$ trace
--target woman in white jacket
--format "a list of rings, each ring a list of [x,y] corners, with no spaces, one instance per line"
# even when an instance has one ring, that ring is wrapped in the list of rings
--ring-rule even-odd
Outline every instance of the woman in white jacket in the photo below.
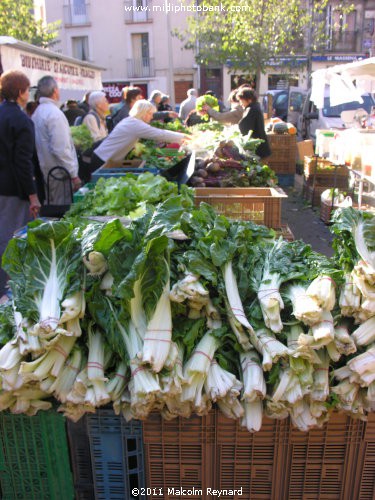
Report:
[[[165,130],[150,126],[149,124],[152,119],[156,109],[149,101],[141,99],[137,101],[131,109],[128,117],[120,121],[113,130],[94,151],[92,161],[92,167],[98,168],[105,163],[116,163],[121,162],[134,147],[139,139],[150,139],[161,142],[174,142],[181,143],[190,137],[182,133]]]

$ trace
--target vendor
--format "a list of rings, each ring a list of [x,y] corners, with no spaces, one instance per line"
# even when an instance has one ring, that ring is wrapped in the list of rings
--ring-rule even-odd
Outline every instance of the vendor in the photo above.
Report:
[[[139,139],[150,139],[161,142],[174,142],[181,143],[185,140],[190,139],[188,135],[177,132],[155,128],[149,125],[156,110],[153,104],[146,100],[141,99],[137,101],[131,109],[127,118],[124,118],[94,151],[91,166],[91,170],[97,169],[106,162],[120,163],[133,148]]]
[[[239,122],[238,125],[242,135],[247,135],[251,129],[252,132],[251,137],[255,139],[262,139],[264,142],[257,147],[256,153],[260,158],[265,158],[271,155],[271,149],[269,145],[265,129],[263,114],[259,103],[255,91],[249,88],[243,88],[237,93],[237,97],[244,110],[242,118]]]

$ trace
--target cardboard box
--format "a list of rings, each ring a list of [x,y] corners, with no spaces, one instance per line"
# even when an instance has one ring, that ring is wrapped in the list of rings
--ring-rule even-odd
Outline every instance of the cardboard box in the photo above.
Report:
[[[312,156],[314,153],[313,141],[311,140],[307,140],[303,141],[297,142],[298,160],[302,162],[304,162],[304,157],[307,156]]]

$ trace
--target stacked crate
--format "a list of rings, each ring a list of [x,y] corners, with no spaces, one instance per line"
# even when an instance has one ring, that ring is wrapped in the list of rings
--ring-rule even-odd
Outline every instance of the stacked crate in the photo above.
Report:
[[[321,194],[326,190],[331,188],[348,189],[349,181],[349,170],[347,166],[343,165],[336,166],[326,159],[318,157],[313,157],[305,156],[304,161],[304,172],[303,197],[313,206],[320,206],[321,198]]]

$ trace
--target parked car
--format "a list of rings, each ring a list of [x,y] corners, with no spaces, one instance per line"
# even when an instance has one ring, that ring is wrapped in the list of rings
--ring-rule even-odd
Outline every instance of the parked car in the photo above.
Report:
[[[267,114],[270,97],[272,95],[272,116],[281,118],[284,121],[297,125],[299,114],[301,113],[306,94],[306,90],[296,87],[290,87],[289,89],[279,90],[273,90],[267,91],[267,94],[263,98],[262,104],[264,112]]]

